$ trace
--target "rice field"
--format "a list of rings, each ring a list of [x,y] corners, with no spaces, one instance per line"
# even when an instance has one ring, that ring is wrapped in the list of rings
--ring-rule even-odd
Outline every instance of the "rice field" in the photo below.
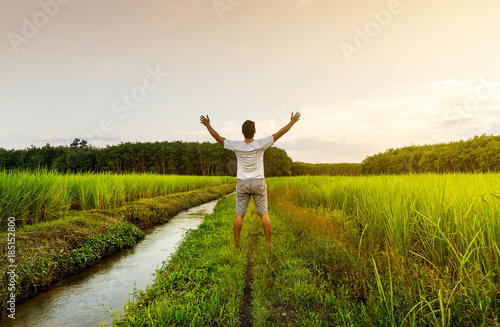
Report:
[[[292,199],[304,207],[323,208],[330,210],[340,210],[356,222],[358,229],[364,234],[361,242],[366,243],[371,247],[381,244],[407,259],[419,258],[436,267],[449,267],[461,277],[475,267],[479,267],[485,272],[496,272],[489,275],[489,279],[495,282],[500,282],[498,273],[500,269],[500,174],[452,174],[440,175],[430,174],[426,175],[355,177],[313,177],[268,179],[269,188],[285,187],[294,191]]]
[[[386,323],[392,325],[438,325],[442,326],[465,325],[478,325],[499,326],[498,315],[500,307],[500,174],[424,174],[422,175],[351,177],[309,177],[268,179],[268,187],[282,194],[283,200],[279,202],[289,201],[302,210],[334,217],[331,222],[318,229],[310,226],[318,223],[301,219],[302,230],[313,230],[316,238],[333,238],[336,246],[343,244],[344,253],[349,253],[346,259],[356,267],[349,273],[358,277],[353,292],[362,288],[360,299],[365,301],[376,294],[381,306],[385,306],[384,317],[392,317]],[[290,212],[288,217],[296,215]],[[334,233],[341,236],[327,235]],[[360,279],[363,283],[357,286]]]
[[[63,175],[47,170],[29,171],[0,171],[0,226],[4,226],[7,218],[13,216],[19,222],[29,224],[53,219],[70,210],[77,210],[108,209],[120,206],[127,202],[140,199],[166,195],[234,181],[232,177],[182,176],[174,175],[136,174],[121,175],[109,173],[71,174]]]
[[[234,218],[234,195],[221,201],[221,206],[196,233],[196,241],[188,235],[188,247],[181,247],[173,259],[160,270],[155,284],[135,299],[115,323],[120,326],[131,326],[139,322],[143,326],[169,325],[190,326],[194,320],[204,325],[247,325],[250,316],[252,326],[500,326],[499,233],[498,216],[500,212],[500,174],[429,174],[424,175],[344,177],[311,176],[267,179],[270,217],[272,226],[272,245],[266,244],[259,218],[252,206],[243,222],[241,251],[235,250],[232,241],[232,222]],[[200,275],[207,267],[227,265],[229,261],[235,272],[227,271],[223,278]],[[213,244],[207,254],[200,254],[213,235],[220,235],[220,240]],[[192,257],[195,252],[197,257],[179,265],[177,260],[186,256]],[[214,300],[229,304],[213,308]],[[232,285],[230,295],[223,290],[228,284]],[[183,283],[172,284],[180,276]]]
[[[235,212],[234,195],[224,198],[218,207],[195,232],[190,233],[176,255],[158,271],[156,283],[148,290],[137,292],[128,307],[115,321],[118,326],[145,325],[242,325],[243,317],[249,317],[255,326],[500,326],[500,173],[486,174],[427,174],[396,176],[312,176],[268,178],[269,210],[272,227],[272,244],[267,246],[255,208],[251,206],[242,226],[241,251],[234,250],[232,226]],[[43,220],[72,209],[106,209],[140,198],[164,195],[207,186],[235,181],[230,177],[210,177],[98,174],[58,175],[43,170],[31,173],[0,173],[0,208],[3,219],[13,214],[31,221]]]

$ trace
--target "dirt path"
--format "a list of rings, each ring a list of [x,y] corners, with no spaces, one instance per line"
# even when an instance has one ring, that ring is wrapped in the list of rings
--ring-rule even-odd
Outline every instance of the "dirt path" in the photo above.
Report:
[[[254,248],[256,247],[257,239],[262,233],[262,229],[260,225],[260,220],[257,225],[257,223],[249,223],[250,221],[248,218],[247,223],[243,228],[249,228],[248,237],[248,251],[246,257],[247,262],[245,275],[245,279],[243,291],[243,299],[240,308],[240,327],[248,327],[253,326],[252,307],[252,289],[253,275],[252,271],[254,266],[253,262]],[[255,219],[255,217],[248,217],[251,219]]]
[[[245,282],[243,292],[243,300],[240,309],[240,326],[245,327],[253,326],[252,319],[252,309],[251,305],[252,297],[251,298],[252,289],[251,284],[253,280],[252,267],[253,267],[252,256],[251,250],[247,255],[247,267],[245,275]]]

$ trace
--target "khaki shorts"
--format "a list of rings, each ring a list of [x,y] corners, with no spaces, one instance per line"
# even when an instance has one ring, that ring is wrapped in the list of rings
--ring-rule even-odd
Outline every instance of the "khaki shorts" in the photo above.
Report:
[[[258,213],[268,213],[267,202],[267,185],[264,180],[264,178],[257,178],[255,179],[238,179],[236,187],[236,212],[239,214],[246,214],[251,195],[252,196]]]

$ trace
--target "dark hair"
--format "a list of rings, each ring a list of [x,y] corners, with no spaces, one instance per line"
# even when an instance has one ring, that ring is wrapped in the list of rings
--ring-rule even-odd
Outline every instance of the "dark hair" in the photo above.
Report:
[[[247,120],[243,123],[242,128],[242,132],[245,138],[245,139],[249,139],[253,138],[256,131],[255,128],[255,124],[254,122],[250,120]]]

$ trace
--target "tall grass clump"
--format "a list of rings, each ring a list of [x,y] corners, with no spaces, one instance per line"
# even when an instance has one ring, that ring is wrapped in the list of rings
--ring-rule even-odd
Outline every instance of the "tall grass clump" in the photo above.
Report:
[[[364,242],[369,242],[375,247],[381,244],[389,248],[405,258],[418,258],[435,267],[449,267],[457,277],[480,271],[492,282],[499,283],[500,225],[498,218],[500,211],[500,174],[452,174],[444,175],[431,174],[427,175],[342,177],[309,177],[268,179],[269,188],[289,187],[302,190],[295,200],[303,206],[312,207],[324,207],[341,210],[354,218],[360,231],[364,231]]]
[[[190,176],[143,174],[131,174],[121,175],[110,173],[83,173],[62,175],[55,172],[42,169],[31,171],[0,171],[0,230],[5,229],[6,218],[13,216],[24,225],[57,218],[62,213],[73,210],[110,209],[122,205],[126,202],[151,197],[162,196],[220,184],[233,182],[235,178],[229,177]]]
[[[10,171],[0,171],[0,219],[3,224],[7,217],[14,216],[19,221],[28,220],[33,217],[36,220],[52,216],[60,207],[63,201],[63,194],[61,191],[60,181],[53,172],[51,173],[46,170],[38,170],[30,172]]]

